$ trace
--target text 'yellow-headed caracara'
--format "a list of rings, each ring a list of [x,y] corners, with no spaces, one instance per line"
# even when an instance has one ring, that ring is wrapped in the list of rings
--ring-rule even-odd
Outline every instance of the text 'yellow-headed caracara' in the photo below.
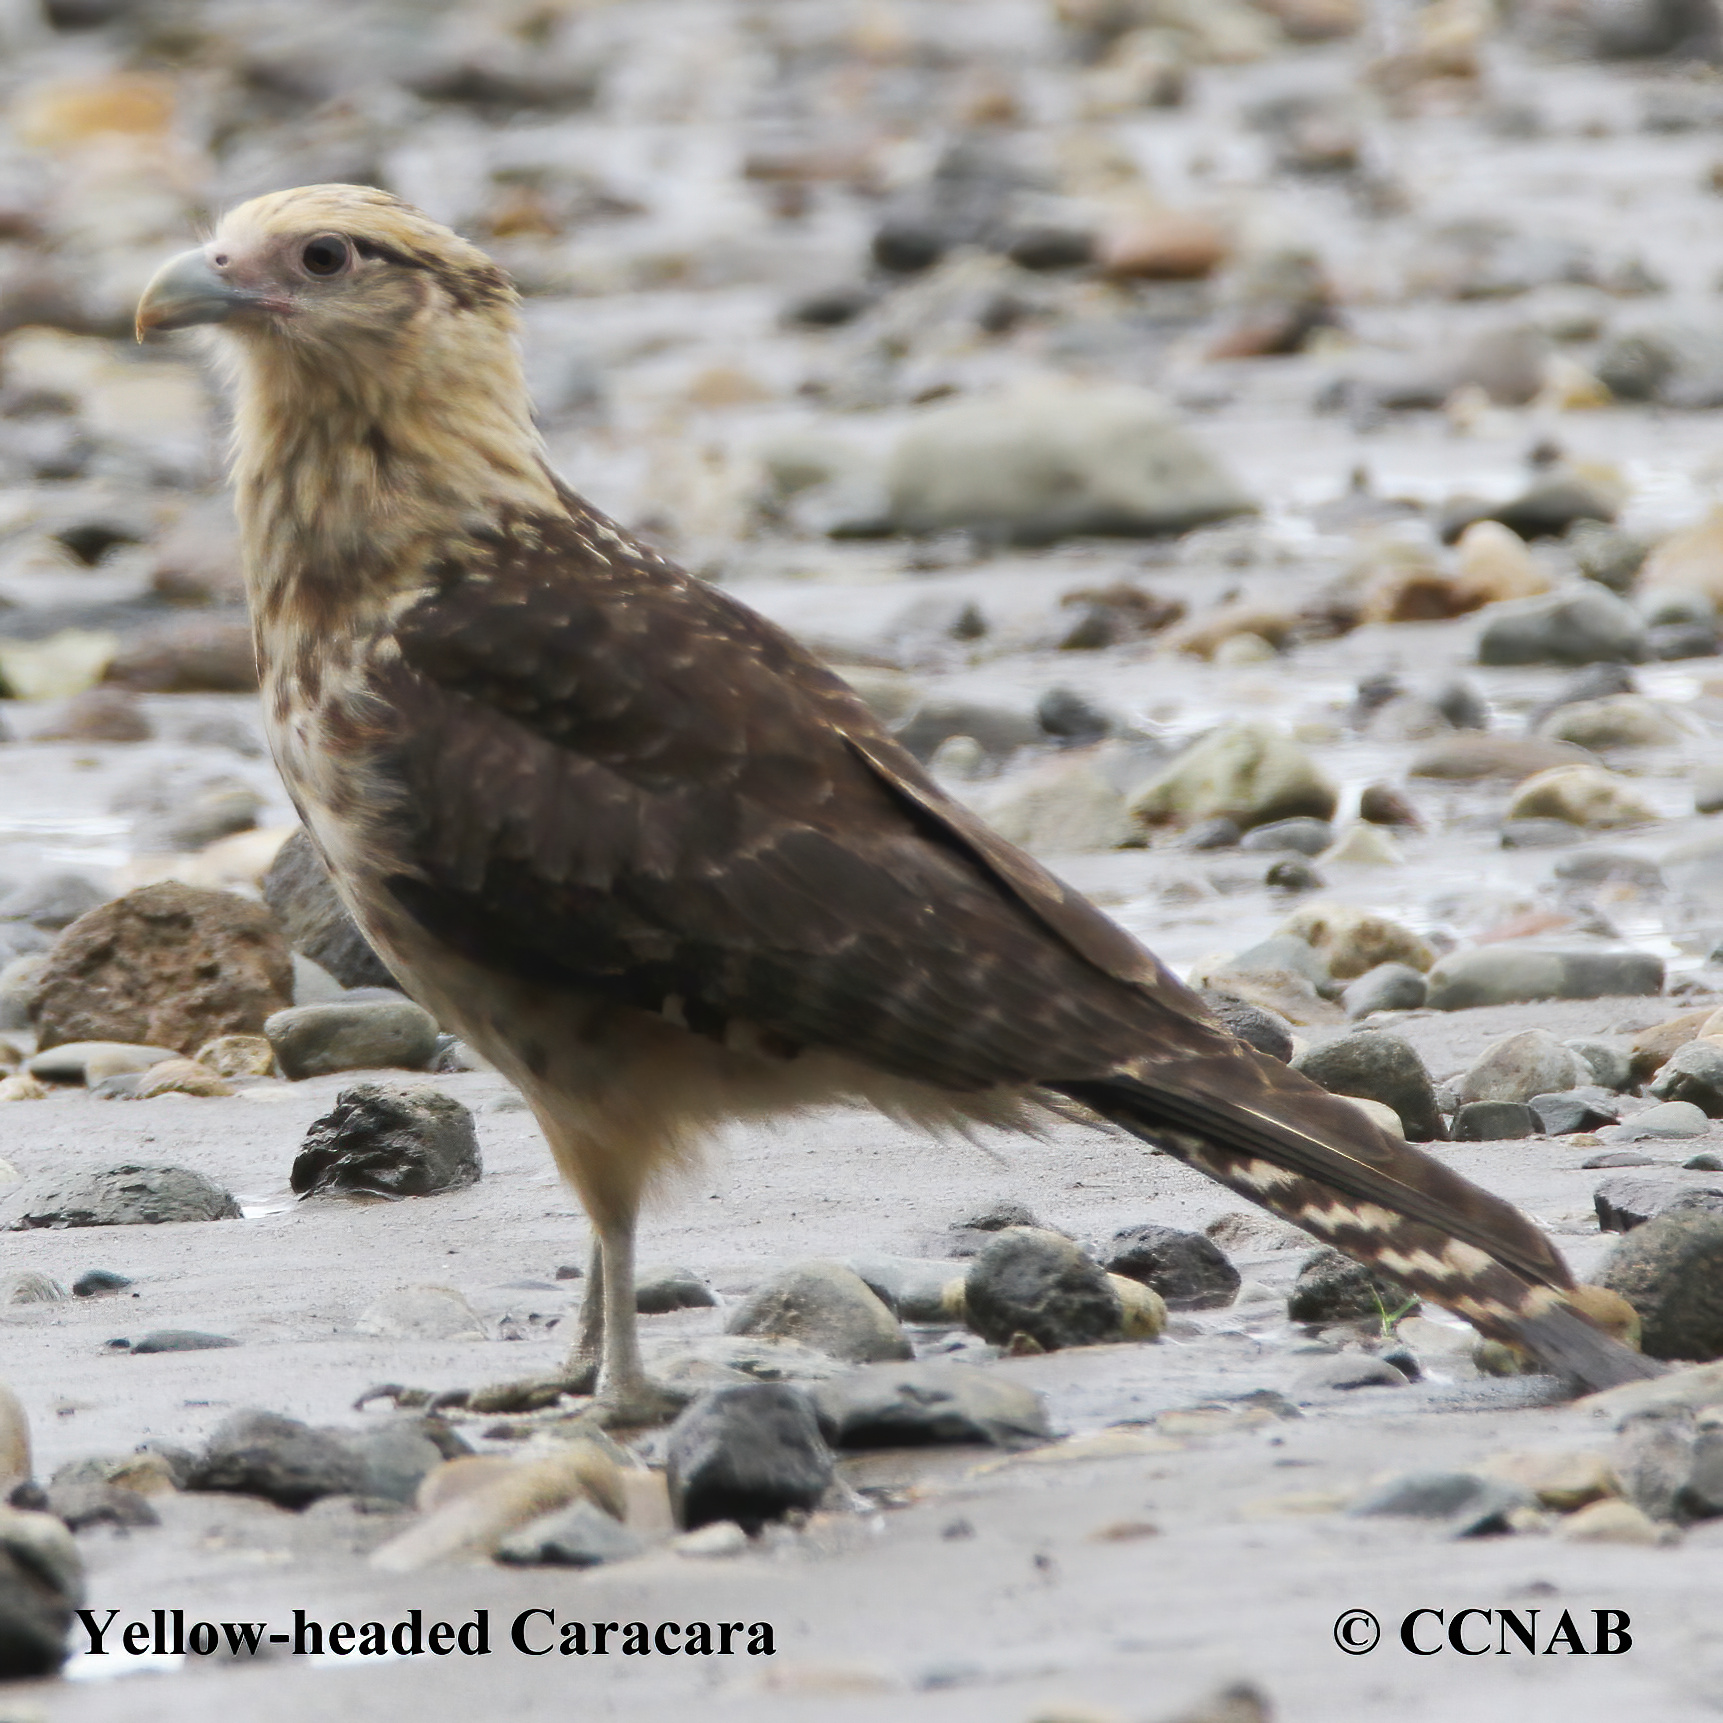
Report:
[[[634,1312],[634,1234],[642,1194],[720,1122],[844,1099],[929,1123],[1029,1124],[1041,1104],[1077,1102],[1572,1377],[1597,1387],[1654,1369],[1574,1310],[1564,1261],[1520,1212],[1363,1119],[1359,1110],[1235,1039],[1146,949],[945,795],[848,687],[775,626],[646,547],[582,501],[548,468],[516,352],[516,297],[505,275],[474,246],[388,194],[331,184],[268,195],[234,210],[211,241],[166,263],[140,303],[139,333],[220,324],[237,383],[234,477],[269,735],[284,780],[356,920],[409,992],[520,1086],[593,1223],[598,1247],[568,1384],[593,1380],[616,1418],[651,1416],[661,1398],[641,1370]]]

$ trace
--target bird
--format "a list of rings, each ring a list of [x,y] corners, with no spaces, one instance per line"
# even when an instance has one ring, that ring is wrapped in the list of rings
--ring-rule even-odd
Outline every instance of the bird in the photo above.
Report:
[[[137,336],[206,328],[233,389],[232,478],[268,737],[282,779],[347,908],[404,989],[518,1086],[593,1226],[592,1266],[573,1349],[552,1385],[590,1393],[613,1424],[669,1417],[678,1399],[644,1372],[634,1309],[635,1235],[643,1201],[726,1123],[841,1103],[870,1105],[928,1130],[1042,1129],[1051,1109],[1123,1128],[1586,1387],[1606,1387],[1658,1368],[1581,1314],[1568,1265],[1531,1220],[1233,1033],[1145,947],[945,792],[845,682],[788,634],[712,583],[696,578],[590,505],[552,470],[523,375],[515,288],[483,250],[389,192],[357,185],[315,185],[258,196],[225,214],[209,241],[164,262],[139,301]]]

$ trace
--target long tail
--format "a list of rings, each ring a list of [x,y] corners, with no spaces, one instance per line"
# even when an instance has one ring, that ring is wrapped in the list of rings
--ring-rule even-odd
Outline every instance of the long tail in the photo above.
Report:
[[[1368,1265],[1379,1267],[1492,1338],[1523,1348],[1547,1368],[1592,1390],[1661,1374],[1661,1366],[1603,1332],[1570,1305],[1563,1293],[1575,1283],[1561,1256],[1521,1211],[1363,1119],[1357,1109],[1265,1055],[1242,1052],[1229,1038],[1222,1057],[1143,1060],[1101,1078],[1048,1085]]]

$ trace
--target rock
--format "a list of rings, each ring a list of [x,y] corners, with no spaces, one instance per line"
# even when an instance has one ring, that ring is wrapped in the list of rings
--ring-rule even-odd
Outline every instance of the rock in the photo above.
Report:
[[[1531,1028],[1492,1044],[1464,1075],[1457,1094],[1462,1102],[1490,1101],[1527,1102],[1536,1096],[1572,1088],[1584,1082],[1588,1072],[1579,1057],[1547,1031]]]
[[[128,1529],[160,1525],[160,1517],[142,1494],[114,1483],[101,1474],[101,1462],[75,1462],[59,1469],[49,1483],[47,1493],[49,1510],[74,1532],[103,1524]]]
[[[897,740],[920,760],[929,761],[945,742],[960,736],[974,740],[987,760],[1004,761],[1021,748],[1034,746],[1046,740],[1033,716],[1008,707],[984,706],[970,701],[943,699],[924,700],[894,732]]]
[[[1315,1241],[1310,1234],[1262,1210],[1254,1209],[1248,1212],[1232,1212],[1219,1216],[1205,1228],[1205,1234],[1224,1249],[1235,1252],[1294,1249],[1309,1250]]]
[[[1635,609],[1593,582],[1583,586],[1493,607],[1478,638],[1477,660],[1480,664],[1504,666],[1549,663],[1583,664],[1604,661],[1636,661],[1643,653],[1645,626]]]
[[[1369,1098],[1346,1096],[1341,1098],[1347,1106],[1353,1109],[1374,1126],[1394,1137],[1405,1138],[1404,1126],[1399,1116],[1391,1107]]]
[[[1544,1134],[1561,1135],[1594,1131],[1603,1126],[1617,1122],[1618,1116],[1608,1091],[1588,1085],[1569,1090],[1535,1095],[1527,1100]]]
[[[1609,829],[1653,823],[1661,817],[1657,809],[1619,776],[1594,765],[1574,764],[1542,772],[1520,783],[1506,815],[1509,820],[1556,819],[1592,829]]]
[[[423,1070],[436,1058],[438,1029],[435,1019],[421,1007],[407,1000],[369,1000],[289,1007],[270,1014],[261,1026],[284,1075],[293,1081],[344,1071],[389,1068]]]
[[[1419,830],[1425,824],[1417,811],[1398,790],[1387,784],[1377,783],[1366,787],[1360,794],[1359,815],[1361,820],[1378,825]]]
[[[1138,1280],[1115,1274],[1107,1274],[1108,1283],[1121,1303],[1121,1336],[1125,1341],[1146,1342],[1158,1340],[1166,1330],[1169,1316],[1166,1302],[1158,1291]],[[951,1290],[961,1297],[964,1283],[957,1282]]]
[[[31,1074],[51,1082],[93,1085],[108,1077],[128,1073],[142,1073],[176,1056],[174,1049],[107,1041],[75,1041],[61,1044],[32,1056],[25,1066]]]
[[[1612,1043],[1599,1040],[1575,1039],[1565,1044],[1590,1066],[1594,1083],[1603,1089],[1620,1092],[1632,1087],[1631,1059],[1628,1051]]]
[[[952,1269],[949,1261],[869,1255],[847,1259],[845,1265],[855,1271],[887,1308],[902,1321],[950,1326],[961,1321],[961,1312],[955,1314],[946,1307],[946,1289],[952,1282]]]
[[[1640,579],[1641,590],[1670,589],[1707,594],[1715,606],[1723,607],[1723,509],[1714,509],[1703,520],[1664,539],[1646,558]]]
[[[13,1680],[54,1674],[66,1656],[65,1640],[74,1609],[84,1602],[84,1573],[82,1557],[68,1527],[53,1514],[0,1506],[0,1679]]]
[[[291,1001],[292,974],[287,948],[265,908],[228,893],[165,882],[136,890],[84,914],[65,931],[48,956],[37,985],[39,1042],[45,1048],[72,1041],[104,1040],[157,1045],[188,1054],[219,1035],[257,1033],[268,1015]]]
[[[1723,1431],[1717,1427],[1715,1412],[1708,1412],[1699,1419],[1691,1452],[1688,1472],[1677,1505],[1681,1514],[1701,1518],[1714,1518],[1723,1513]]]
[[[1659,704],[1634,694],[1624,694],[1606,698],[1582,701],[1560,707],[1537,725],[1537,735],[1593,749],[1673,746],[1687,739],[1688,731]]]
[[[394,985],[393,977],[374,952],[337,895],[326,868],[303,827],[284,841],[261,884],[262,897],[277,919],[291,947],[330,974],[345,987]]]
[[[892,1313],[853,1271],[836,1262],[815,1261],[796,1265],[780,1272],[732,1311],[725,1324],[725,1333],[795,1341],[840,1358],[859,1363],[910,1358],[913,1351]]]
[[[0,1102],[39,1100],[48,1098],[52,1091],[45,1084],[32,1076],[20,1074],[0,1078]]]
[[[1095,262],[1103,274],[1121,280],[1194,280],[1208,277],[1225,262],[1230,248],[1227,237],[1215,222],[1194,213],[1168,210],[1148,211],[1102,231],[1095,246]]]
[[[1622,1496],[1650,1519],[1666,1522],[1675,1520],[1681,1512],[1682,1499],[1692,1465],[1695,1433],[1691,1417],[1678,1413],[1673,1415],[1645,1414],[1624,1420],[1611,1454],[1611,1464]]]
[[[1685,1139],[1705,1135],[1710,1125],[1704,1111],[1689,1101],[1667,1101],[1647,1108],[1620,1125],[1609,1128],[1606,1141],[1637,1141],[1649,1138],[1666,1138]]]
[[[481,1340],[486,1337],[484,1323],[463,1294],[451,1287],[420,1284],[389,1293],[369,1305],[354,1322],[355,1333],[391,1338],[443,1341],[452,1340]]]
[[[1001,1233],[975,1257],[965,1281],[965,1308],[971,1329],[993,1344],[1006,1346],[1022,1333],[1044,1351],[1120,1340],[1123,1332],[1123,1314],[1118,1294],[1108,1282],[1105,1272],[1067,1238],[1037,1228],[1015,1227]]]
[[[464,1442],[439,1419],[407,1418],[345,1438],[348,1447],[364,1467],[364,1480],[359,1492],[363,1497],[411,1504],[424,1480],[447,1457],[466,1451]]]
[[[1302,908],[1282,924],[1277,933],[1304,941],[1318,954],[1329,976],[1342,981],[1359,977],[1382,963],[1399,963],[1421,971],[1429,969],[1435,960],[1435,952],[1425,940],[1388,917],[1347,905],[1325,903]]]
[[[1296,1322],[1319,1325],[1362,1320],[1379,1321],[1418,1303],[1414,1294],[1401,1282],[1388,1275],[1374,1273],[1336,1249],[1322,1245],[1303,1259],[1286,1307],[1289,1319]]]
[[[996,1200],[949,1225],[949,1255],[956,1257],[973,1257],[991,1241],[993,1235],[1013,1227],[1039,1228],[1040,1223],[1028,1206],[1014,1199],[1005,1198]]]
[[[504,1538],[496,1548],[495,1560],[508,1565],[583,1568],[632,1559],[646,1552],[647,1545],[638,1535],[589,1502],[582,1500],[536,1518]]]
[[[1300,1371],[1295,1384],[1296,1392],[1350,1391],[1362,1388],[1407,1386],[1409,1378],[1384,1359],[1366,1353],[1346,1352],[1313,1361]]]
[[[1710,1118],[1723,1117],[1723,1043],[1709,1038],[1700,1038],[1679,1047],[1648,1086],[1647,1092],[1661,1101],[1685,1101],[1696,1105]]]
[[[272,1412],[249,1409],[232,1414],[216,1426],[185,1487],[194,1491],[258,1495],[285,1508],[300,1509],[325,1496],[360,1493],[365,1481],[365,1465],[346,1443],[334,1435]]]
[[[1330,1092],[1377,1101],[1393,1110],[1403,1133],[1412,1141],[1447,1140],[1430,1075],[1414,1048],[1400,1037],[1382,1031],[1364,1030],[1351,1033],[1306,1051],[1293,1061],[1294,1068]]]
[[[1252,853],[1263,852],[1293,851],[1308,856],[1318,855],[1330,845],[1333,835],[1332,825],[1328,821],[1302,817],[1275,821],[1256,827],[1244,835],[1238,847]]]
[[[1684,1212],[1702,1210],[1723,1211],[1723,1183],[1711,1178],[1684,1177],[1681,1172],[1671,1170],[1654,1173],[1628,1174],[1607,1179],[1595,1189],[1593,1200],[1602,1232],[1626,1233],[1669,1211]]]
[[[1514,1481],[1467,1472],[1413,1472],[1400,1475],[1367,1491],[1347,1512],[1358,1517],[1386,1516],[1405,1517],[1438,1522],[1449,1537],[1489,1535],[1509,1531],[1508,1517],[1514,1510],[1532,1506],[1532,1493]]]
[[[1455,1114],[1452,1134],[1455,1141],[1486,1141],[1515,1140],[1538,1135],[1542,1127],[1538,1114],[1523,1102],[1487,1100],[1464,1103]]]
[[[1099,853],[1129,846],[1137,840],[1137,828],[1126,812],[1125,797],[1092,762],[1079,759],[1057,759],[1043,762],[986,804],[987,823],[1009,841],[1038,854]]]
[[[154,736],[154,728],[137,696],[124,689],[109,687],[94,687],[74,696],[32,737],[34,741],[94,742],[126,743],[149,740]]]
[[[1349,1019],[1365,1018],[1376,1012],[1419,1009],[1426,1003],[1428,985],[1423,974],[1409,965],[1397,962],[1384,962],[1376,965],[1348,985],[1342,995],[1342,1003]]]
[[[25,700],[51,700],[72,698],[99,682],[114,656],[119,643],[115,635],[106,631],[68,628],[40,641],[0,639],[0,695]]]
[[[258,688],[257,660],[250,625],[241,619],[186,616],[145,631],[116,650],[106,669],[106,681],[139,693],[252,693]]]
[[[1346,829],[1333,845],[1321,854],[1320,860],[1330,866],[1376,867],[1404,865],[1405,858],[1393,840],[1379,828],[1365,823],[1355,823]]]
[[[39,929],[55,931],[64,929],[86,913],[107,901],[109,895],[82,873],[60,872],[40,876],[0,894],[0,921],[21,921]]]
[[[183,1168],[126,1164],[95,1172],[45,1176],[33,1181],[7,1201],[11,1230],[201,1221],[240,1218],[240,1207],[231,1195],[200,1174]]]
[[[149,1332],[131,1345],[128,1350],[135,1356],[163,1353],[196,1351],[231,1348],[241,1343],[228,1336],[201,1331],[177,1329],[163,1329]]]
[[[1705,1362],[1723,1355],[1723,1212],[1695,1209],[1660,1214],[1632,1231],[1616,1245],[1596,1278],[1599,1284],[1623,1296],[1638,1314],[1643,1325],[1642,1348],[1649,1357]]]
[[[1169,1310],[1222,1308],[1232,1303],[1242,1278],[1218,1245],[1206,1236],[1151,1223],[1144,1223],[1119,1229],[1099,1254],[1107,1273],[1142,1283],[1160,1294]]]
[[[1230,1032],[1252,1047],[1284,1063],[1291,1059],[1294,1049],[1291,1027],[1287,1020],[1274,1011],[1249,1003],[1226,994],[1205,990],[1202,995],[1204,1001]]]
[[[1478,1467],[1482,1474],[1520,1487],[1534,1497],[1539,1505],[1561,1513],[1570,1513],[1592,1502],[1615,1496],[1617,1486],[1608,1456],[1593,1450],[1533,1450],[1507,1452],[1490,1456]]]
[[[711,1287],[691,1270],[679,1266],[642,1270],[636,1277],[635,1290],[636,1310],[642,1314],[660,1314],[682,1309],[716,1307],[718,1300]]]
[[[1048,542],[1074,534],[1152,535],[1173,532],[1253,510],[1255,504],[1215,459],[1192,439],[1158,398],[1130,385],[1055,382],[1028,385],[1007,394],[928,409],[900,438],[888,464],[892,530],[915,535],[964,528],[1023,543]]]
[[[1442,1011],[1553,998],[1588,998],[1658,994],[1663,990],[1663,961],[1651,952],[1586,950],[1564,951],[1517,949],[1506,944],[1469,948],[1443,957],[1429,973],[1429,1006]]]
[[[224,837],[254,830],[264,799],[252,786],[236,779],[219,777],[179,795],[170,806],[138,820],[132,838],[135,850],[145,853],[176,853],[201,851]]]
[[[197,1063],[224,1078],[270,1076],[274,1069],[274,1051],[266,1037],[259,1035],[231,1035],[217,1038],[200,1048],[196,1056]]]
[[[1130,797],[1127,810],[1141,826],[1186,825],[1224,815],[1245,830],[1274,820],[1303,816],[1330,820],[1338,803],[1335,787],[1318,769],[1306,751],[1269,723],[1241,721],[1228,724],[1202,738]]]
[[[834,1477],[833,1461],[808,1394],[790,1385],[748,1384],[722,1388],[703,1395],[678,1416],[668,1436],[666,1473],[676,1524],[689,1531],[717,1521],[734,1521],[751,1532],[793,1510],[813,1510]]]
[[[1440,739],[1418,752],[1407,770],[1413,776],[1461,782],[1498,778],[1516,781],[1559,766],[1587,763],[1590,757],[1570,745],[1517,737],[1470,733]]]
[[[130,1278],[112,1271],[96,1269],[87,1271],[74,1282],[72,1290],[74,1297],[82,1298],[109,1296],[134,1284]]]
[[[1661,894],[1666,888],[1660,868],[1648,859],[1619,852],[1589,849],[1578,854],[1564,858],[1555,865],[1555,876],[1561,880],[1582,883],[1619,883],[1632,886],[1638,894]]]
[[[1655,1523],[1641,1510],[1626,1501],[1604,1500],[1589,1504],[1564,1519],[1554,1534],[1565,1541],[1653,1546],[1663,1542],[1663,1534]]]
[[[176,1058],[165,1061],[143,1074],[133,1093],[137,1099],[150,1099],[172,1094],[181,1094],[193,1097],[209,1098],[233,1095],[235,1091],[216,1073],[194,1060]]]
[[[1015,1452],[1052,1439],[1043,1396],[1006,1376],[968,1364],[930,1360],[899,1364],[876,1364],[814,1386],[810,1391],[824,1438],[836,1449],[858,1449],[952,1443],[983,1443]]]
[[[340,1091],[334,1109],[313,1123],[292,1167],[291,1186],[300,1195],[356,1194],[389,1197],[418,1196],[462,1188],[479,1180],[482,1165],[471,1113],[463,1104],[430,1087],[367,1083]]]
[[[1264,885],[1270,888],[1290,893],[1301,893],[1325,889],[1327,881],[1306,860],[1295,855],[1287,855],[1271,864],[1264,874]]]

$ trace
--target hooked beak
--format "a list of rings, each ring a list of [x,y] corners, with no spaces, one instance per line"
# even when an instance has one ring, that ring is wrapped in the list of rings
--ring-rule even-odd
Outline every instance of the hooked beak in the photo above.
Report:
[[[135,334],[140,342],[151,332],[177,330],[198,325],[223,323],[242,310],[284,310],[288,306],[267,294],[246,288],[223,274],[211,261],[205,248],[198,248],[171,258],[155,275],[142,296],[136,313]]]

